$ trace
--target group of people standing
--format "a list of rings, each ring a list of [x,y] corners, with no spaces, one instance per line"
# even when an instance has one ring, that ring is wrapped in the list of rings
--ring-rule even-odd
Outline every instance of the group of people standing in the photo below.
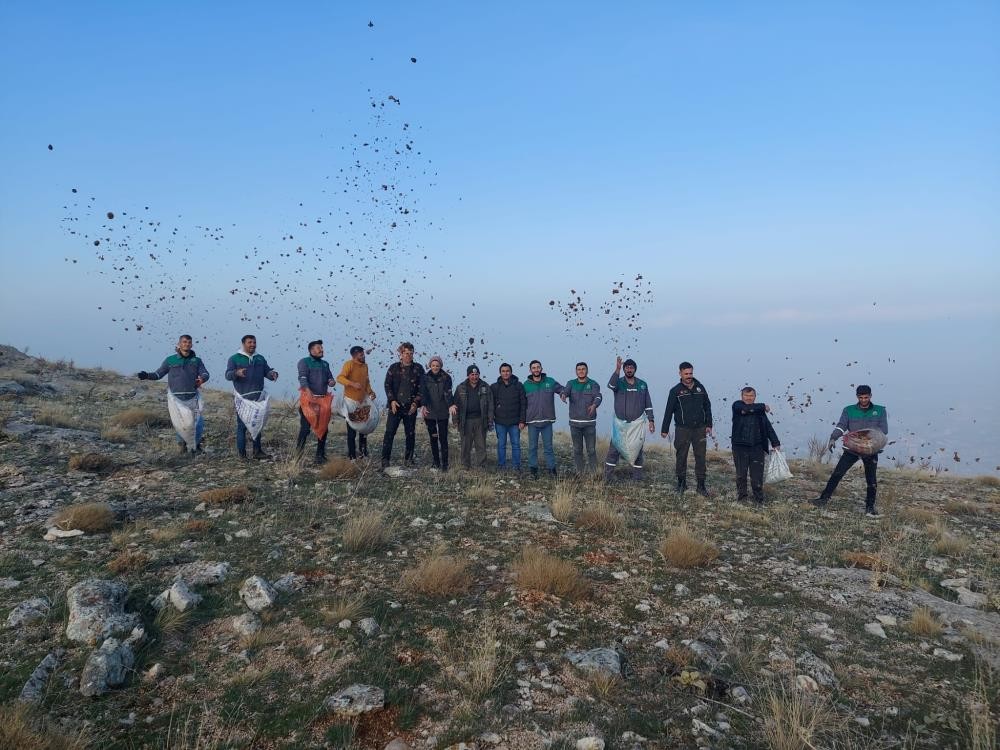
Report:
[[[497,381],[487,384],[476,364],[466,367],[466,378],[455,387],[440,355],[431,357],[426,368],[414,360],[414,346],[406,341],[397,348],[398,358],[386,371],[384,386],[387,406],[381,452],[382,469],[390,466],[396,433],[401,424],[405,434],[403,465],[414,466],[417,417],[423,418],[431,447],[433,467],[441,472],[449,469],[449,424],[457,428],[463,468],[483,468],[487,463],[486,436],[491,429],[497,436],[497,469],[521,471],[521,433],[527,429],[528,447],[527,468],[535,479],[540,469],[538,446],[540,440],[547,473],[558,474],[553,443],[556,397],[567,404],[575,471],[580,475],[597,473],[596,426],[603,395],[586,362],[577,362],[574,377],[564,385],[545,373],[541,361],[532,359],[525,381],[519,380],[509,363],[500,364]],[[376,398],[362,346],[354,346],[336,378],[325,358],[322,339],[308,343],[308,354],[296,364],[301,401],[297,453],[302,454],[311,431],[317,436],[316,463],[326,462],[327,424],[330,418],[331,389],[340,383],[346,400],[375,409]],[[704,385],[694,377],[693,365],[686,361],[679,364],[679,382],[670,389],[660,429],[661,438],[673,439],[677,491],[687,490],[688,453],[694,453],[696,492],[707,497],[707,438],[714,436],[711,400]],[[780,451],[780,442],[767,415],[770,407],[756,401],[756,389],[746,386],[732,406],[732,450],[739,501],[763,502],[764,462],[769,451]],[[641,481],[644,462],[642,432],[655,433],[653,405],[647,383],[636,376],[637,362],[618,357],[606,387],[613,394],[614,426],[647,425],[634,431],[629,449],[613,437],[604,459],[603,478],[609,482],[622,457],[628,459],[631,480]],[[179,438],[182,451],[201,452],[204,427],[199,389],[210,378],[203,362],[193,351],[191,336],[181,336],[175,350],[155,372],[138,372],[139,379],[155,380],[167,376],[172,420],[175,406],[190,409],[194,417],[193,438]],[[266,401],[264,380],[276,381],[279,375],[256,350],[256,338],[249,334],[241,340],[241,349],[228,359],[225,378],[233,383],[237,403]],[[828,444],[832,452],[839,438],[850,431],[874,427],[888,433],[885,408],[871,403],[871,388],[858,386],[858,403],[845,408]],[[875,516],[877,455],[863,456],[846,449],[815,506],[824,506],[849,468],[862,459],[867,483],[866,511]],[[237,408],[236,447],[241,458],[266,459],[259,425],[250,427]],[[352,460],[369,456],[367,435],[347,414],[347,455]],[[251,455],[247,451],[247,430],[253,431]]]

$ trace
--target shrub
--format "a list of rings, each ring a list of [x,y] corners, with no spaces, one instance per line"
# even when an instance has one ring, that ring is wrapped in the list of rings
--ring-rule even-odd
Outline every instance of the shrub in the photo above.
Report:
[[[391,527],[387,525],[384,516],[376,511],[361,511],[352,515],[344,524],[342,535],[343,546],[348,552],[357,553],[370,553],[386,547],[391,540]]]
[[[710,543],[694,535],[685,524],[671,530],[666,539],[660,544],[660,552],[664,559],[676,567],[683,568],[691,568],[705,565],[717,558],[719,554],[718,549]]]
[[[624,527],[624,521],[622,517],[612,505],[605,501],[599,502],[587,505],[578,513],[575,523],[579,528],[594,531],[605,534],[618,534]]]
[[[207,504],[226,504],[244,502],[251,500],[253,495],[251,488],[247,485],[242,484],[228,487],[206,490],[199,493],[198,498]]]
[[[208,519],[190,519],[184,523],[183,527],[184,531],[191,533],[202,533],[211,528],[212,524]]]
[[[346,458],[340,457],[335,457],[327,461],[322,467],[319,472],[319,478],[330,480],[353,479],[360,475],[360,471],[355,463]]]
[[[34,414],[34,421],[38,424],[56,427],[71,428],[77,428],[81,427],[80,420],[73,415],[66,412],[65,408],[49,405],[43,405],[36,410]]]
[[[461,558],[445,554],[440,550],[435,550],[415,568],[407,571],[402,578],[402,583],[405,588],[432,598],[444,598],[465,593],[471,584],[472,578],[467,569],[467,562]]]
[[[574,502],[573,492],[571,487],[564,483],[560,483],[556,488],[550,507],[552,515],[557,521],[564,523],[568,522],[572,513]]]
[[[840,555],[841,559],[847,564],[852,567],[875,571],[884,571],[888,570],[888,562],[879,555],[861,551],[842,551]]]
[[[112,559],[107,566],[110,571],[117,575],[140,572],[144,570],[150,561],[150,557],[146,553],[136,550],[125,550]]]
[[[109,456],[98,453],[89,453],[71,456],[68,462],[68,470],[96,473],[104,473],[112,471],[116,465],[114,460]]]
[[[140,426],[151,428],[169,427],[171,424],[169,418],[160,411],[155,411],[146,408],[134,407],[121,412],[111,417],[110,421],[112,424],[122,428],[132,428]]]
[[[513,571],[518,583],[522,588],[536,590],[573,600],[583,597],[590,588],[575,566],[570,562],[550,554],[536,547],[529,547],[524,549],[514,564]]]
[[[60,529],[67,530],[77,529],[89,533],[109,531],[114,524],[116,515],[107,503],[85,503],[66,507],[57,512],[52,519],[52,524]]]
[[[932,610],[926,607],[921,607],[914,610],[908,623],[907,628],[916,635],[931,637],[935,637],[941,634],[943,630],[943,625],[938,619]]]

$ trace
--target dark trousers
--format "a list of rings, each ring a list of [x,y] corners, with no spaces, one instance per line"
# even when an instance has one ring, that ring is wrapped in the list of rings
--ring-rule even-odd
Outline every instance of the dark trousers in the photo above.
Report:
[[[467,417],[462,424],[461,435],[461,460],[464,468],[481,468],[485,466],[486,458],[486,431],[481,417]],[[472,459],[475,452],[476,457]]]
[[[697,481],[703,483],[706,478],[706,452],[707,448],[706,433],[706,427],[687,428],[675,426],[676,473],[677,479],[686,479],[687,471],[687,461],[689,449],[693,448],[695,463],[695,473]]]
[[[858,460],[862,461],[867,485],[866,496],[866,505],[874,508],[877,488],[877,454],[873,456],[862,456],[846,450],[842,454],[821,496],[826,499],[831,498],[841,480],[847,472]]]
[[[596,424],[578,425],[571,424],[570,428],[573,447],[574,462],[577,473],[581,474],[585,472],[584,453],[584,448],[586,448],[587,463],[586,468],[593,474],[596,470]]]
[[[308,421],[304,416],[300,407],[299,411],[300,417],[300,429],[297,441],[297,451],[301,453],[304,449],[306,440],[311,432],[311,427]],[[325,457],[326,440],[329,434],[327,431],[322,439],[318,439],[316,453],[317,457]]]
[[[368,457],[367,435],[360,434],[348,424],[347,427],[347,435],[348,457],[354,460],[358,455],[359,448],[361,457]]]
[[[236,443],[238,452],[240,456],[246,456],[246,444],[247,428],[237,414],[236,421],[237,421],[236,430]],[[252,441],[254,454],[262,453],[262,433],[258,433],[258,437]]]
[[[736,482],[739,500],[744,500],[748,498],[747,485],[747,476],[749,472],[750,483],[755,501],[762,502],[764,497],[763,492],[763,480],[766,452],[762,446],[747,446],[733,445],[732,452],[736,474]]]
[[[400,423],[403,424],[405,436],[405,445],[404,460],[412,460],[414,456],[415,442],[416,412],[410,414],[400,408],[395,415],[390,410],[387,414],[386,427],[382,447],[382,460],[388,462],[391,457],[394,438]]]
[[[444,419],[440,420],[425,418],[425,422],[430,440],[434,466],[447,470],[449,459],[448,434],[448,420]]]

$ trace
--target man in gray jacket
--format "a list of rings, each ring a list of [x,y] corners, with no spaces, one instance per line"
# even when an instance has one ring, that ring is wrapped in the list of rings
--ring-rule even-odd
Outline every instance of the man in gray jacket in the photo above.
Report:
[[[620,356],[616,358],[616,369],[609,380],[608,387],[614,394],[614,409],[616,418],[628,422],[633,422],[644,416],[648,423],[648,432],[653,433],[655,429],[655,421],[651,399],[646,382],[636,377],[637,364],[633,359],[622,360]],[[606,482],[610,480],[620,457],[619,452],[612,441],[609,447],[605,463],[604,478]],[[638,482],[642,479],[643,451],[641,448],[632,467],[632,480]],[[624,380],[618,375],[624,369]]]
[[[575,369],[577,377],[567,383],[565,389],[569,405],[569,420],[573,449],[575,468],[577,475],[583,475],[585,470],[584,457],[584,446],[586,446],[587,468],[592,475],[596,470],[596,435],[597,409],[602,401],[602,397],[599,384],[588,377],[588,365],[584,362],[578,362]]]
[[[554,398],[558,394],[564,402],[566,398],[564,387],[543,372],[541,362],[533,359],[529,364],[530,374],[523,385],[526,397],[526,422],[528,427],[529,469],[533,478],[538,478],[538,437],[542,438],[544,454],[549,473],[553,476],[557,474],[553,443],[553,424],[555,420]]]

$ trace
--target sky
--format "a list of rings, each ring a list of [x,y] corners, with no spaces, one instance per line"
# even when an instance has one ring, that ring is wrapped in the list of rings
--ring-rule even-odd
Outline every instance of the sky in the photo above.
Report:
[[[962,473],[983,473],[1000,467],[997,337],[1000,308],[1000,6],[991,2],[925,3],[479,3],[178,3],[156,4],[3,3],[0,19],[0,259],[13,278],[0,300],[0,341],[50,357],[129,372],[156,367],[180,333],[191,331],[219,386],[225,359],[252,328],[262,353],[289,375],[309,338],[323,338],[335,364],[357,340],[374,349],[369,360],[383,368],[399,340],[413,337],[420,358],[441,352],[456,375],[474,360],[491,376],[505,359],[519,372],[536,356],[561,381],[582,358],[604,384],[618,354],[636,357],[660,410],[681,359],[691,360],[723,416],[742,385],[751,382],[771,404],[789,448],[827,431],[858,382],[871,382],[903,440],[893,449]]]

